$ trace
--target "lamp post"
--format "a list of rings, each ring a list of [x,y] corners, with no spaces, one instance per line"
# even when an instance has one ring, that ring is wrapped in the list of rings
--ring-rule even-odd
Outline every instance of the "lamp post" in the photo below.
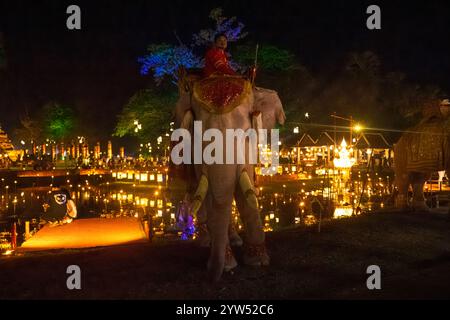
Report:
[[[352,139],[352,135],[353,123],[354,121],[351,115],[350,118],[340,117],[342,116],[337,116],[336,113],[332,113],[334,114],[330,115],[332,118],[337,119],[348,121],[350,122],[350,143],[351,145],[353,141]],[[335,148],[336,146],[336,121],[334,121],[334,134]]]

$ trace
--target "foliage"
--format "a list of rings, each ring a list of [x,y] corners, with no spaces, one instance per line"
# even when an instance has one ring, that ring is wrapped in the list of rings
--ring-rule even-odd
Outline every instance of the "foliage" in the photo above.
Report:
[[[138,59],[138,62],[141,63],[141,74],[145,75],[152,71],[153,71],[153,76],[158,86],[165,79],[169,77],[171,81],[175,83],[178,79],[177,75],[177,71],[180,66],[183,66],[187,68],[200,68],[203,64],[202,59],[195,55],[190,48],[183,45],[177,46],[166,44],[153,44],[148,47],[149,54]]]
[[[209,16],[215,23],[214,29],[202,29],[197,33],[193,35],[193,44],[196,46],[209,46],[213,42],[214,38],[217,34],[225,34],[229,42],[234,42],[242,39],[247,36],[247,32],[243,32],[245,25],[241,22],[237,21],[237,18],[234,16],[230,18],[224,17],[222,8],[216,8],[211,11]]]
[[[263,45],[259,46],[258,53],[258,59],[257,61],[259,69],[269,71],[287,71],[296,68],[295,57],[292,53],[287,50],[279,48],[273,45]],[[247,44],[245,45],[239,45],[234,51],[233,57],[235,61],[242,65],[253,65],[255,60],[256,46]]]
[[[177,93],[173,91],[156,92],[155,90],[146,89],[138,92],[130,98],[128,102],[118,117],[118,122],[114,134],[115,136],[122,137],[126,135],[135,136],[141,139],[153,140],[162,135],[168,130],[171,117],[171,112],[177,98]],[[136,132],[137,127],[135,121],[141,124],[142,128]]]
[[[425,105],[443,96],[439,88],[431,86],[423,86],[409,82],[404,74],[397,72],[383,72],[381,61],[375,53],[367,51],[360,53],[352,53],[348,55],[347,60],[337,65],[332,70],[328,69],[312,74],[305,68],[300,68],[270,75],[262,74],[258,80],[261,85],[273,88],[278,91],[286,112],[288,132],[292,132],[292,128],[298,126],[314,134],[328,129],[315,124],[332,124],[333,120],[330,116],[334,112],[343,117],[351,116],[365,127],[384,128],[389,136],[390,129],[405,129],[416,123],[421,117],[422,110]],[[348,126],[349,122],[337,119],[337,126]],[[307,112],[309,117],[304,117]]]
[[[244,24],[237,21],[236,17],[227,18],[223,17],[221,7],[211,10],[210,17],[215,22],[215,28],[203,29],[193,35],[193,41],[190,45],[186,45],[180,42],[178,45],[166,44],[151,44],[148,48],[148,54],[137,59],[141,66],[140,71],[142,75],[146,75],[152,72],[156,83],[161,84],[164,79],[169,79],[172,83],[176,84],[177,80],[177,72],[180,66],[187,68],[201,68],[204,64],[203,58],[196,53],[197,49],[203,49],[211,44],[216,34],[225,33],[231,42],[239,40],[245,37],[247,33],[243,32]]]
[[[42,138],[42,127],[37,119],[32,119],[28,114],[20,119],[21,126],[14,130],[14,135],[15,139],[19,141],[22,140],[26,142],[32,142],[30,141],[39,142]]]
[[[48,137],[52,139],[57,141],[62,140],[66,138],[73,133],[75,126],[75,116],[73,111],[70,107],[56,103],[52,102],[44,106],[42,110],[42,116],[44,128],[44,131]]]

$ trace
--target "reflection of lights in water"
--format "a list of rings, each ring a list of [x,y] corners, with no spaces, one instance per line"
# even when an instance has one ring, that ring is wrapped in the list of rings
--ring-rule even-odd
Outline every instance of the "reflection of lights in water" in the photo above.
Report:
[[[316,223],[317,221],[314,215],[306,215],[305,217],[304,224],[307,225],[312,225]]]
[[[291,180],[281,180],[278,184],[258,186],[260,205],[264,221],[263,225],[266,232],[276,230],[281,227],[278,222],[282,221],[283,215],[279,217],[278,210],[282,210],[282,204],[295,203],[297,215],[302,214],[302,217],[296,216],[292,218],[292,223],[313,224],[318,222],[313,215],[307,216],[310,212],[310,201],[309,196],[323,197],[324,203],[330,201],[334,204],[341,201],[356,205],[360,195],[363,193],[361,205],[366,206],[368,201],[374,202],[374,208],[384,207],[383,198],[367,199],[367,195],[382,196],[389,193],[392,181],[386,176],[381,177],[371,173],[367,178],[365,172],[357,172],[351,174],[354,179],[351,184],[341,187],[353,197],[337,201],[334,197],[339,186],[332,181],[332,177],[323,176],[310,180],[298,181],[298,174],[292,175],[292,182],[296,183],[291,185]],[[162,218],[165,223],[162,232],[173,232],[172,226],[176,223],[176,216],[174,212],[178,206],[168,201],[164,185],[150,190],[144,190],[141,185],[131,189],[131,185],[137,181],[130,181],[130,187],[124,187],[121,192],[112,184],[105,183],[104,189],[93,184],[92,189],[88,188],[89,183],[86,179],[86,184],[82,183],[78,188],[75,196],[77,203],[95,214],[112,217],[117,217],[122,215],[135,216],[137,210],[142,218],[142,206],[147,208],[145,212],[153,217],[156,230],[161,231],[160,224]],[[242,230],[243,226],[236,207],[233,212],[232,220],[237,230]],[[334,213],[333,217],[351,216],[352,209],[345,205],[346,211],[339,208]],[[159,175],[153,170],[153,181],[164,181],[167,177],[167,172]],[[150,178],[150,172],[135,173],[135,180],[145,180],[144,175]],[[9,203],[12,208],[14,196],[9,194]],[[100,206],[94,204],[95,199],[100,202]],[[326,175],[328,169],[323,169],[322,173]],[[301,168],[297,166],[297,172],[301,172]],[[40,199],[37,194],[33,199]],[[311,174],[305,174],[306,179]],[[343,170],[337,171],[341,175]],[[4,208],[8,201],[3,203]],[[0,195],[4,199],[6,195]],[[20,206],[22,201],[18,201]]]
[[[11,254],[15,251],[13,250],[8,250],[2,254],[6,256],[9,255],[13,255]]]
[[[333,217],[335,218],[348,217],[352,216],[353,210],[352,208],[348,207],[336,207],[334,211],[334,213]]]

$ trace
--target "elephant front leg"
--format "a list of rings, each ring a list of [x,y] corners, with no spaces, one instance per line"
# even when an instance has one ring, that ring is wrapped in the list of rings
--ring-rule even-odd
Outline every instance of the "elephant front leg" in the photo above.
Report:
[[[244,241],[244,263],[253,266],[264,266],[269,265],[270,259],[267,253],[265,245],[265,236],[261,221],[259,209],[255,207],[253,201],[248,202],[248,196],[245,195],[242,187],[237,187],[235,191],[235,198],[238,210],[244,225],[245,234]]]
[[[200,247],[209,247],[211,239],[208,231],[207,222],[207,214],[205,205],[202,205],[199,210],[197,214],[197,242]]]
[[[424,184],[427,178],[425,174],[419,173],[415,173],[411,174],[411,181],[413,190],[413,194],[412,207],[415,211],[423,211],[427,212],[430,210],[428,206],[426,204],[425,198],[423,190]]]
[[[226,272],[237,266],[237,263],[234,257],[229,244],[228,231],[231,213],[231,203],[228,205],[219,203],[213,200],[212,207],[208,211],[208,228],[211,239],[211,250],[207,268],[208,268],[208,275],[210,280],[214,282],[219,280],[224,270]]]

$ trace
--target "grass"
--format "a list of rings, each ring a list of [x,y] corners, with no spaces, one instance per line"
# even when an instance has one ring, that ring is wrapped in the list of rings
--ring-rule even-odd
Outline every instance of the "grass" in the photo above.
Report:
[[[349,219],[331,220],[324,223],[320,235],[315,227],[303,227],[267,234],[267,245],[272,261],[271,266],[266,268],[251,268],[240,265],[233,273],[225,274],[218,284],[212,285],[204,281],[208,249],[203,249],[190,242],[162,243],[81,250],[70,250],[0,258],[0,299],[7,299],[214,299],[347,299],[450,298],[450,221],[446,215],[418,213],[372,213]],[[72,264],[80,265],[82,272],[82,290],[66,290],[66,267]],[[371,291],[366,288],[366,267],[374,264],[380,266],[382,274],[382,290]],[[240,262],[242,254],[240,248],[235,248],[235,255]]]

